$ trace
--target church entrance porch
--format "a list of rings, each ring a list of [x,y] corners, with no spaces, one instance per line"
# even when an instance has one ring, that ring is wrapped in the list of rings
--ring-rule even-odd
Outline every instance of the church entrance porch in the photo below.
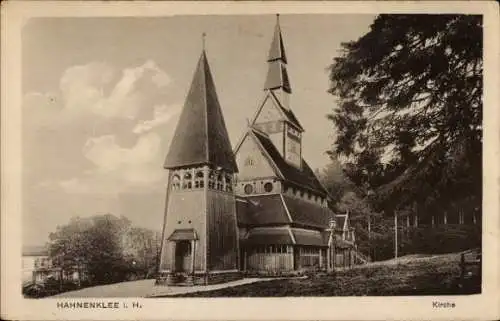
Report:
[[[190,272],[191,264],[193,260],[193,256],[191,254],[191,242],[187,241],[179,241],[175,243],[174,273],[186,273]]]

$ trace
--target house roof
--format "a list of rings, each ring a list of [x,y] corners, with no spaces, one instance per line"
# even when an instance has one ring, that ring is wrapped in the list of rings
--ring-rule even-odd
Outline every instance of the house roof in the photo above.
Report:
[[[237,172],[237,168],[223,116],[210,70],[205,51],[201,55],[188,93],[164,165],[167,169],[171,168],[206,164],[216,167],[220,167],[229,172]]]
[[[303,158],[302,161],[302,167],[298,168],[288,163],[282,156],[268,136],[258,130],[252,129],[252,131],[283,176],[284,179],[288,181],[307,188],[325,196],[328,194],[317,178],[312,170]]]
[[[327,246],[328,244],[322,233],[318,231],[292,228],[292,229],[284,227],[268,227],[264,228],[255,228],[250,230],[241,240],[244,245],[264,245],[281,244],[315,246]]]
[[[266,225],[289,224],[323,229],[328,227],[330,217],[334,215],[329,210],[316,204],[287,196],[278,194],[273,194],[269,195],[265,195],[249,196],[245,198],[247,202],[237,201],[237,211],[238,225],[243,226],[259,226]]]
[[[295,244],[299,245],[320,246],[328,246],[328,238],[325,238],[323,234],[325,234],[318,231],[293,228],[291,228],[295,240]]]
[[[292,222],[296,224],[315,227],[320,228],[327,228],[329,224],[329,220],[333,215],[328,208],[325,208],[313,203],[308,202],[300,199],[291,197],[289,196],[283,195],[283,200],[289,213],[292,218]]]
[[[22,256],[48,256],[48,250],[46,246],[23,246],[22,251]]]
[[[245,238],[242,239],[243,244],[247,245],[251,244],[252,245],[278,244],[294,244],[290,234],[289,230],[285,228],[268,228],[264,229],[253,229],[248,232]]]
[[[176,229],[168,238],[169,241],[191,240],[197,240],[198,238],[196,233],[194,229]]]
[[[238,225],[262,225],[285,224],[291,223],[290,218],[289,218],[285,207],[279,194],[274,194],[270,195],[263,195],[246,197],[246,204],[238,200],[237,209]]]

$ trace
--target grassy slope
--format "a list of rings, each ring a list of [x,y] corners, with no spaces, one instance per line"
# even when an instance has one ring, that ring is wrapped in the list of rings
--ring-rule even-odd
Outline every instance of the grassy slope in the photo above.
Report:
[[[436,256],[410,256],[388,261],[375,263],[340,272],[336,276],[330,275],[318,275],[303,279],[285,279],[262,282],[207,292],[199,292],[182,295],[178,297],[240,297],[295,296],[332,296],[395,295],[426,295],[480,293],[480,280],[476,279],[464,289],[457,286],[457,279],[460,274],[459,263],[459,254],[447,254]]]

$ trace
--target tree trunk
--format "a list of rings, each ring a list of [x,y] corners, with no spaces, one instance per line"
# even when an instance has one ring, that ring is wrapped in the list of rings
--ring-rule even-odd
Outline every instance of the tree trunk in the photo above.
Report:
[[[397,258],[398,256],[398,245],[397,230],[398,226],[397,217],[397,213],[395,210],[394,215],[394,257]]]

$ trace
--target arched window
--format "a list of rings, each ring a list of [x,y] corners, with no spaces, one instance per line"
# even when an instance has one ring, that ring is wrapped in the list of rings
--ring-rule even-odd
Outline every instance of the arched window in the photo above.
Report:
[[[195,177],[195,188],[203,188],[204,186],[204,175],[203,171],[199,170],[201,171],[197,171]]]
[[[217,190],[222,190],[220,191],[224,190],[224,185],[223,176],[220,172],[217,176]]]
[[[191,189],[192,187],[192,174],[188,171],[184,173],[183,180],[183,189]]]
[[[226,175],[225,179],[226,189],[227,192],[231,192],[232,190],[232,179],[231,175]]]
[[[179,190],[180,188],[180,176],[176,174],[172,176],[172,189],[175,190]]]
[[[209,178],[208,187],[210,189],[215,189],[215,175],[214,171],[210,170],[209,174]]]

